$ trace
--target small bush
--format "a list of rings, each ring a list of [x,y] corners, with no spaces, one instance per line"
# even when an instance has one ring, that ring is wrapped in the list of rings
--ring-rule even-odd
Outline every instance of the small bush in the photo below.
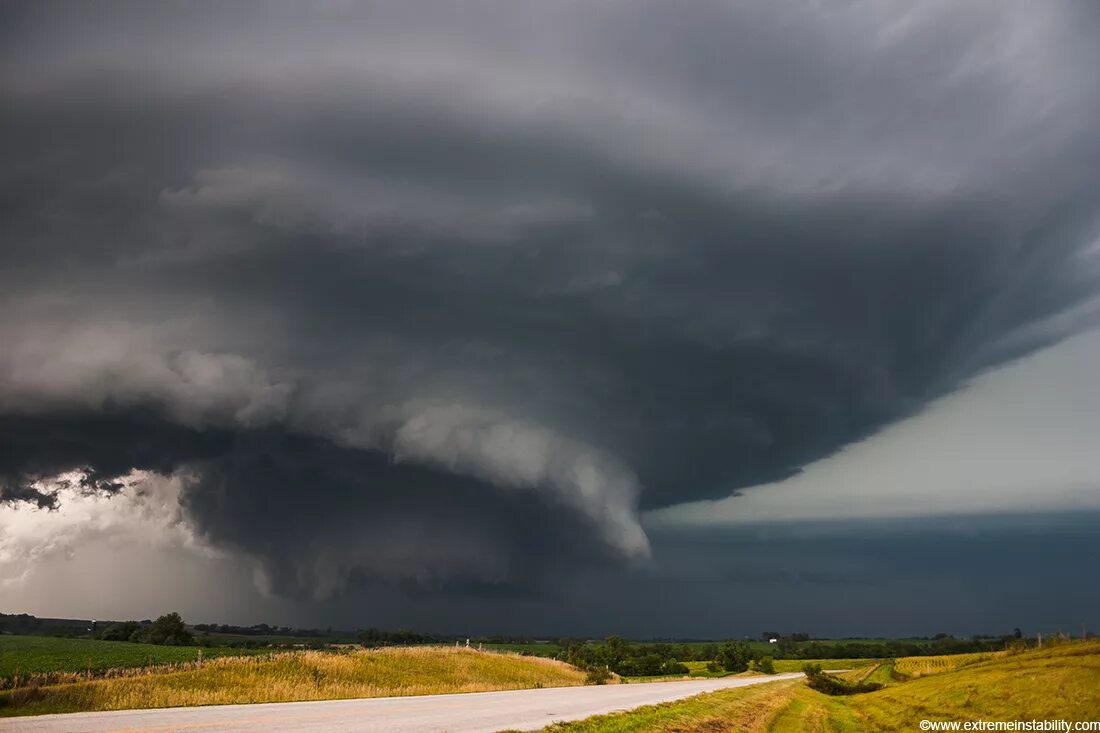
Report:
[[[593,667],[587,670],[585,684],[590,685],[602,685],[606,684],[611,680],[612,676],[608,669],[604,667]]]
[[[775,674],[776,671],[773,658],[769,656],[765,656],[755,661],[755,666],[757,671],[767,674]]]
[[[669,675],[689,674],[690,672],[689,668],[682,663],[674,659],[668,659],[662,665],[660,674]]]

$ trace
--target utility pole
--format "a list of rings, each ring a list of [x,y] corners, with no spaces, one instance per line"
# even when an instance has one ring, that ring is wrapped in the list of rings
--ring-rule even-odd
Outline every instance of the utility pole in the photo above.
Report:
[[[1037,632],[1037,644],[1039,649],[1043,648],[1042,647],[1042,636],[1041,632]]]

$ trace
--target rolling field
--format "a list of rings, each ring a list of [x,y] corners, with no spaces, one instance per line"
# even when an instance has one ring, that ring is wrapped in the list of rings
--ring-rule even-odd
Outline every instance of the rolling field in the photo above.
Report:
[[[853,696],[849,700],[850,709],[873,730],[896,731],[916,729],[920,720],[983,719],[989,720],[1062,718],[1074,721],[1100,720],[1100,644],[1091,642],[1070,644],[1013,655],[1000,655],[983,661],[965,660],[953,668],[948,667],[911,681],[893,685],[875,693]]]
[[[585,673],[561,662],[533,657],[441,647],[417,647],[339,652],[287,652],[248,658],[221,658],[206,663],[202,666],[175,671],[162,671],[0,692],[0,716],[117,709],[314,700],[484,691],[584,685]]]
[[[90,669],[93,676],[100,675],[112,670],[194,662],[199,659],[200,651],[204,659],[260,653],[264,650],[251,650],[170,646],[98,640],[28,636],[0,635],[0,688],[10,687],[17,672],[21,681],[46,682],[74,674],[87,675]]]
[[[854,669],[837,675],[851,682],[856,683],[868,682],[886,686],[921,677],[953,671],[970,665],[1006,656],[1007,652],[998,652],[978,653],[921,657],[906,657],[895,660],[817,660],[824,667],[846,661],[865,661],[867,666],[850,665]]]
[[[982,720],[992,721],[1064,719],[1071,721],[1100,721],[1100,642],[1077,642],[1046,649],[974,659],[975,655],[958,655],[961,659],[929,666],[934,670],[908,682],[892,681],[886,689],[862,694],[832,697],[812,690],[801,681],[776,683],[703,695],[686,701],[655,706],[545,728],[556,733],[629,733],[746,731],[788,733],[807,731],[917,731],[921,720],[951,721]],[[872,667],[867,679],[888,675],[892,665],[888,661]]]
[[[973,664],[1005,656],[1006,652],[990,652],[988,653],[980,653],[936,656],[932,657],[907,657],[898,659],[894,664],[894,669],[900,674],[910,678],[914,678],[951,671]]]

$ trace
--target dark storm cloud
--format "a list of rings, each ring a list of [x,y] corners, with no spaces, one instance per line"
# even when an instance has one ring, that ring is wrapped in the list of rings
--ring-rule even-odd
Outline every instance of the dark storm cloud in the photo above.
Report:
[[[5,415],[0,418],[0,501],[35,501],[44,506],[54,507],[53,496],[35,484],[63,473],[84,472],[78,484],[83,491],[109,494],[119,490],[118,479],[136,469],[167,474],[174,472],[181,462],[219,454],[228,448],[228,436],[214,431],[195,432],[157,419],[140,411],[130,411],[123,415],[77,413],[54,415]]]
[[[385,454],[336,448],[321,441],[268,434],[241,437],[233,451],[216,460],[191,465],[196,475],[182,499],[186,512],[216,545],[236,548],[260,560],[260,588],[282,595],[324,597],[362,583],[380,583],[409,591],[440,591],[482,594],[538,592],[548,576],[600,562],[602,551],[595,529],[550,503],[532,501],[520,493],[487,494],[484,484],[447,472],[393,463]]]
[[[151,411],[136,409],[113,414],[65,414],[3,417],[0,421],[0,501],[25,501],[56,509],[57,497],[49,491],[64,488],[108,496],[124,488],[120,480],[135,470],[180,476],[184,487],[180,499],[185,518],[199,528],[209,543],[237,551],[257,562],[257,582],[264,591],[295,597],[327,596],[368,581],[405,590],[498,593],[537,593],[550,572],[602,564],[598,530],[551,502],[532,501],[521,493],[487,494],[484,484],[452,473],[399,463],[381,452],[335,447],[331,442],[262,429],[247,430],[191,429],[168,422]],[[38,483],[70,471],[80,474],[40,488]]]
[[[108,487],[131,469],[189,473],[183,501],[198,529],[214,543],[258,557],[268,587],[285,594],[335,590],[349,577],[501,587],[544,574],[565,546],[568,567],[588,557],[644,557],[649,549],[636,512],[779,479],[956,389],[976,374],[1096,323],[1096,92],[1090,19],[1063,7],[980,3],[961,8],[690,7],[480,4],[476,9],[372,4],[333,7],[109,4],[94,11],[39,3],[10,10],[0,63],[3,244],[0,406],[21,441],[3,464],[3,498],[50,506],[49,475],[82,468],[94,487]],[[88,426],[95,419],[132,420],[154,414],[155,427],[134,448],[126,434]]]

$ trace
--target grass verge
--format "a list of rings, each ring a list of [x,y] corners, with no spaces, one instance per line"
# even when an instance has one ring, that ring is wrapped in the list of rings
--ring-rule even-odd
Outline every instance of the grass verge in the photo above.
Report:
[[[4,691],[0,693],[0,716],[86,711],[244,703],[277,702],[482,691],[583,685],[585,673],[561,662],[548,659],[444,647],[419,647],[368,651],[330,652],[287,652],[260,657],[215,659],[199,668]]]
[[[628,712],[606,714],[568,723],[558,723],[547,727],[543,731],[558,733],[667,733],[685,731],[765,731],[768,722],[786,705],[795,691],[802,686],[801,680],[782,681],[698,696],[687,700],[644,707]]]

